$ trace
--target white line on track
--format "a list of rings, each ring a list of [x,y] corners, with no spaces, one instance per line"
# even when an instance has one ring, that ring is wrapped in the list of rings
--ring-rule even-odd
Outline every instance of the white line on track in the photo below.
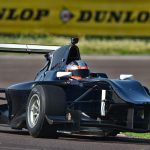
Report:
[[[116,56],[118,55],[114,56],[99,56],[101,55],[97,56],[93,55],[89,56],[85,55],[81,57],[84,59],[91,60],[150,60],[150,56],[142,55],[144,56],[137,55],[139,56],[118,56],[120,55]]]
[[[0,149],[5,150],[41,150],[39,149],[32,148],[28,148],[14,147],[10,147],[4,146],[0,146]]]
[[[109,56],[97,55],[81,55],[82,58],[88,60],[150,60],[150,55],[138,55],[132,56],[134,55],[124,56],[117,55],[113,56]],[[10,59],[8,58],[13,59],[44,59],[44,55],[38,55],[30,54],[28,55],[0,55],[0,59]]]

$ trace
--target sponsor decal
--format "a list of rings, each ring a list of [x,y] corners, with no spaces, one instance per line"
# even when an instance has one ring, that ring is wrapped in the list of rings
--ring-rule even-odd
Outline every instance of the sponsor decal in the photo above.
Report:
[[[72,14],[69,10],[65,8],[66,9],[63,9],[60,13],[60,18],[62,21],[62,22],[66,23],[71,20],[74,16],[73,13]]]
[[[99,10],[95,11],[85,10],[81,10],[80,13],[80,15],[77,21],[80,22],[85,22],[94,21],[96,23],[104,23],[102,22],[109,23],[143,23],[147,22],[150,23],[150,11],[141,11],[137,12],[131,11],[103,11]]]
[[[26,21],[30,20],[34,20],[38,21],[43,19],[41,18],[44,18],[50,15],[50,11],[47,9],[37,9],[35,10],[31,8],[25,8],[21,10],[21,11],[16,8],[1,8],[0,11],[0,20],[9,20],[14,21],[19,20]]]

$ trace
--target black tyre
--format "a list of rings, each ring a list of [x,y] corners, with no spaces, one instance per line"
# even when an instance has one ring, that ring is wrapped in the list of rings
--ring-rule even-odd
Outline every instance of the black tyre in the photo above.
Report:
[[[45,117],[46,101],[47,95],[46,97],[46,92],[43,86],[39,85],[36,85],[32,90],[29,96],[27,104],[27,111],[26,122],[29,133],[34,137],[45,137],[56,138],[58,137],[57,130],[56,126],[52,125],[49,125]]]

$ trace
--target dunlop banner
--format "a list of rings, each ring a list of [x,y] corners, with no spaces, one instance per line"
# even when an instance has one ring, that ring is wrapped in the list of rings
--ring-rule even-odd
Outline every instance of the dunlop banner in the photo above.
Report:
[[[59,0],[55,1],[51,0],[26,0],[22,1],[18,0],[0,0],[0,33],[23,33],[36,34],[34,33],[43,34],[49,34],[72,35],[81,35],[116,36],[150,36],[150,0],[143,0],[145,1],[137,0],[83,0],[79,0],[75,1],[69,0]]]

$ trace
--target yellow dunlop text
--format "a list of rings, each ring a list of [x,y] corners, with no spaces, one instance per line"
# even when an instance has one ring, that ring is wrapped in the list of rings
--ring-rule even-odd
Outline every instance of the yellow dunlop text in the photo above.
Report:
[[[79,0],[75,1],[69,0],[56,0],[58,1],[50,0],[27,0],[23,1],[17,0],[0,0],[0,33],[11,33],[44,34],[72,35],[85,35],[108,36],[150,36],[150,0],[143,0],[145,1],[137,0]]]

